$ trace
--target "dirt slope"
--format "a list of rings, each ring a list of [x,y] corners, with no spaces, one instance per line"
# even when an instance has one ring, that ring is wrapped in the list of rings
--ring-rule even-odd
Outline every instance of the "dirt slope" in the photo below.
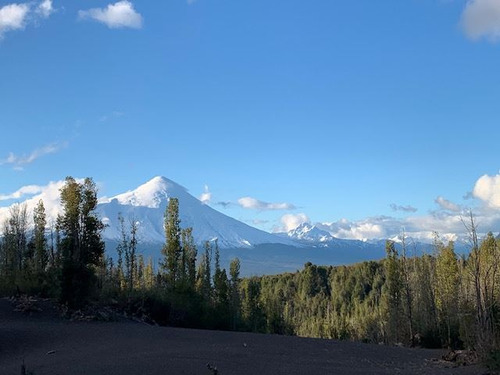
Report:
[[[217,367],[219,375],[234,374],[417,374],[485,374],[479,367],[448,368],[433,359],[440,357],[443,351],[389,347],[348,342],[256,334],[156,327],[128,321],[107,323],[95,322],[72,322],[61,319],[50,304],[42,304],[43,311],[30,314],[14,312],[10,301],[0,299],[0,375],[19,375],[22,362],[34,375],[81,374],[105,374],[109,375],[142,374],[214,374],[207,366]]]

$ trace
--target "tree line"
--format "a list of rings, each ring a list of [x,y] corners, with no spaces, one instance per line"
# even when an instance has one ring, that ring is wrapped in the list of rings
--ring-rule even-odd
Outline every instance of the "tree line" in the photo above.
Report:
[[[241,285],[243,318],[252,323],[252,330],[263,332],[289,334],[312,337],[356,340],[366,342],[456,349],[465,348],[474,350],[481,356],[498,355],[500,339],[500,242],[489,232],[482,241],[478,240],[474,221],[472,217],[467,227],[471,235],[471,249],[468,255],[458,256],[455,252],[453,242],[444,243],[436,236],[433,253],[415,255],[416,250],[409,247],[404,234],[399,243],[386,241],[386,257],[380,261],[372,261],[346,266],[317,266],[308,262],[300,272],[244,279]]]
[[[116,260],[106,256],[102,233],[105,227],[95,212],[97,205],[97,188],[90,177],[80,183],[69,176],[60,193],[62,212],[53,225],[48,225],[43,202],[39,202],[33,212],[33,225],[30,229],[26,205],[16,205],[11,208],[9,219],[3,224],[0,246],[0,294],[7,295],[25,293],[55,298],[72,308],[79,308],[88,303],[114,304],[129,313],[162,324],[189,327],[225,329],[364,341],[378,343],[473,349],[484,355],[498,351],[500,315],[500,242],[490,233],[480,242],[472,215],[466,227],[470,234],[471,246],[468,255],[456,256],[453,242],[444,243],[436,236],[433,253],[417,255],[403,234],[399,243],[387,241],[385,259],[346,266],[316,266],[308,262],[301,271],[270,276],[240,278],[240,263],[238,259],[233,260],[228,271],[220,266],[220,253],[217,241],[207,241],[201,250],[195,245],[192,228],[181,228],[178,199],[170,198],[165,214],[165,242],[158,267],[138,253],[138,222],[118,217],[121,228]]]

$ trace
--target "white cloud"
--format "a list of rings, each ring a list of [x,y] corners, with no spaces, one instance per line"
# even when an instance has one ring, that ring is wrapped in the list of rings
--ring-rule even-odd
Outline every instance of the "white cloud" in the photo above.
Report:
[[[396,233],[401,232],[401,225],[399,220],[384,216],[369,218],[353,222],[346,219],[340,219],[339,221],[328,223],[322,223],[316,224],[319,228],[330,232],[334,237],[344,239],[352,239],[363,240],[379,238],[386,238],[391,236],[392,230],[386,230],[389,228],[397,228]]]
[[[277,230],[279,232],[287,232],[296,228],[300,225],[304,223],[310,222],[310,221],[307,215],[303,213],[300,213],[296,214],[286,214],[281,217],[280,222],[281,220],[282,227]]]
[[[204,204],[208,204],[210,203],[212,194],[211,193],[209,190],[208,184],[204,186],[204,191],[200,196],[199,200]]]
[[[140,13],[136,12],[133,5],[130,1],[124,0],[123,1],[119,1],[114,4],[110,4],[105,8],[95,8],[87,10],[80,10],[78,13],[80,19],[92,19],[104,24],[110,28],[128,28],[141,29],[143,22],[143,18]]]
[[[40,193],[44,190],[42,186],[34,185],[28,185],[22,187],[14,192],[9,194],[0,194],[0,201],[6,200],[19,199],[25,196],[26,195],[31,195]]]
[[[50,144],[40,148],[34,149],[30,154],[18,155],[13,154],[15,153],[10,152],[6,159],[0,160],[0,165],[12,165],[14,169],[19,170],[23,170],[24,166],[33,162],[42,156],[55,153],[67,146],[67,141],[62,143],[56,143]]]
[[[24,29],[28,24],[37,24],[39,18],[48,18],[55,10],[52,4],[52,0],[42,0],[36,7],[33,2],[19,3],[13,3],[0,7],[0,39],[2,39],[5,32]]]
[[[47,18],[55,11],[53,7],[52,0],[44,0],[37,6],[36,11],[37,14],[44,18]]]
[[[472,194],[474,197],[479,199],[486,203],[490,207],[496,209],[500,209],[500,174],[492,176],[486,175],[481,176],[476,182]]]
[[[439,205],[442,209],[454,212],[460,212],[463,210],[461,206],[448,200],[441,196],[439,196],[435,199],[435,203]]]
[[[282,203],[271,203],[263,201],[250,197],[245,197],[238,199],[238,204],[242,207],[248,209],[252,209],[264,211],[265,210],[292,210],[297,208],[293,204],[284,202]]]
[[[4,33],[8,31],[24,29],[25,25],[26,26],[28,14],[30,10],[30,6],[27,4],[22,4],[13,3],[4,6],[0,8],[0,39]]]
[[[43,201],[46,212],[48,223],[55,222],[58,214],[62,213],[62,209],[60,203],[60,189],[64,186],[65,182],[63,179],[62,181],[52,182],[44,186],[30,185],[22,187],[12,194],[2,194],[1,197],[13,196],[15,195],[21,198],[25,195],[37,194],[22,202],[27,204],[28,213],[31,215],[32,211],[41,199]],[[0,207],[0,224],[4,222],[10,216],[9,207]],[[79,179],[76,181],[80,182],[83,181]],[[13,197],[15,200],[17,197]]]
[[[473,40],[477,40],[483,37],[492,41],[500,41],[500,0],[469,0],[462,15],[462,26],[467,36]]]

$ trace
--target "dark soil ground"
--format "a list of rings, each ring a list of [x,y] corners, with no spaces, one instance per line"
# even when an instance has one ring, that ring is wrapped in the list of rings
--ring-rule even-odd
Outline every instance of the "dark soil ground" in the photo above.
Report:
[[[95,322],[71,321],[60,318],[59,313],[51,303],[37,302],[42,311],[27,313],[14,311],[11,300],[0,299],[0,375],[21,374],[21,367],[24,361],[27,371],[36,375],[51,374],[105,374],[110,375],[147,374],[259,374],[459,374],[484,374],[488,372],[476,365],[456,367],[438,360],[445,351],[438,350],[412,349],[340,341],[258,334],[158,327],[125,320],[113,322]],[[209,368],[217,367],[217,372]]]

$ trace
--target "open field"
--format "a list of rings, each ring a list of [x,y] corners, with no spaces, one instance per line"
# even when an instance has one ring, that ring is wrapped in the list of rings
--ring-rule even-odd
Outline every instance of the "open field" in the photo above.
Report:
[[[11,302],[0,298],[0,375],[20,375],[23,360],[28,371],[33,371],[34,375],[57,374],[213,374],[206,364],[217,368],[219,375],[234,374],[442,374],[484,374],[483,370],[476,366],[449,368],[444,363],[436,360],[444,353],[439,350],[411,349],[340,341],[258,334],[157,327],[129,321],[111,322],[74,322],[61,319],[51,304],[41,303],[42,311],[29,314],[14,311]]]

